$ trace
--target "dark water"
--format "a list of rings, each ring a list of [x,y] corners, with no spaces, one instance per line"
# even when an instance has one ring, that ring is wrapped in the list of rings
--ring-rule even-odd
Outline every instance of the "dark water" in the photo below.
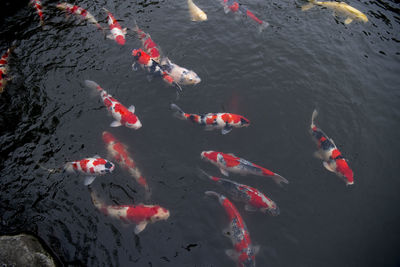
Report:
[[[282,213],[277,217],[244,211],[242,203],[237,205],[249,229],[253,242],[262,247],[256,258],[257,266],[397,266],[400,262],[399,170],[400,64],[400,7],[397,1],[346,1],[367,15],[370,22],[345,25],[333,17],[331,10],[316,8],[302,12],[303,1],[242,1],[252,11],[272,25],[260,35],[252,24],[225,14],[217,1],[209,0],[196,2],[208,15],[208,22],[194,23],[190,21],[185,1],[87,1],[75,1],[86,8],[105,26],[105,13],[100,9],[105,5],[125,27],[134,26],[134,18],[173,61],[197,72],[203,81],[195,87],[184,86],[184,93],[176,103],[185,111],[197,113],[227,111],[244,115],[253,123],[248,129],[235,129],[224,137],[218,131],[208,132],[172,117],[168,106],[175,98],[175,91],[157,80],[149,82],[142,71],[132,72],[130,51],[142,45],[131,32],[127,37],[127,44],[122,47],[104,37],[97,29],[55,10],[55,1],[44,1],[46,26],[39,28],[36,12],[24,2],[11,5],[3,1],[0,35],[1,54],[13,43],[17,45],[10,64],[13,79],[0,98],[0,190],[0,234],[30,231],[41,237],[66,266],[236,266],[223,252],[233,245],[221,232],[227,224],[226,215],[215,200],[204,197],[204,190],[221,190],[195,176],[198,165],[212,174],[219,175],[216,168],[200,160],[200,151],[213,150],[236,154],[279,173],[291,182],[283,189],[260,177],[231,175],[232,179],[258,188],[277,202]],[[149,225],[139,236],[134,236],[133,229],[98,212],[92,204],[88,190],[82,183],[82,177],[65,173],[49,174],[38,166],[57,167],[68,161],[95,155],[107,155],[100,134],[109,130],[128,147],[139,167],[147,178],[153,193],[150,203],[159,204],[169,209],[172,214],[168,220]],[[349,189],[333,174],[325,170],[320,161],[312,156],[315,147],[308,132],[312,110],[316,107],[320,112],[317,123],[335,142],[348,159],[355,174],[355,185]],[[139,131],[108,127],[112,120],[98,96],[93,98],[82,82],[86,79],[94,80],[127,106],[133,103],[144,126]],[[119,168],[111,175],[98,178],[93,186],[108,204],[143,203],[144,193],[127,172]]]

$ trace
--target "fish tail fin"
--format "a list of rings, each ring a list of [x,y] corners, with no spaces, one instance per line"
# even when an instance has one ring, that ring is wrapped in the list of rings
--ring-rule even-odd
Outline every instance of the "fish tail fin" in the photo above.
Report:
[[[103,10],[104,11],[108,13],[110,13],[110,12],[107,8],[104,7],[102,8]]]
[[[86,80],[84,81],[86,86],[94,91],[99,91],[99,92],[103,90],[96,82],[90,80]]]
[[[272,177],[272,178],[277,185],[282,186],[282,183],[287,184],[290,182],[285,178],[281,176],[280,175],[275,173]]]
[[[136,19],[134,19],[134,25],[133,30],[137,33],[139,33],[140,30],[137,23]]]
[[[186,119],[185,114],[185,113],[181,108],[176,105],[177,104],[172,103],[170,106],[171,109],[175,111],[174,116],[179,119],[184,120]]]
[[[314,126],[315,128],[315,124],[314,121],[318,114],[317,110],[315,108],[312,114],[311,123],[311,130]]]
[[[314,7],[316,0],[309,0],[309,3],[305,5],[304,4],[301,8],[302,11],[306,11],[312,8],[313,7]]]
[[[95,207],[100,210],[104,207],[104,203],[103,202],[97,195],[96,191],[95,191],[91,189],[90,188],[90,193],[92,202]]]
[[[203,170],[201,168],[197,168],[198,177],[202,179],[207,179],[207,180],[212,178],[212,176],[211,176]]]
[[[258,27],[259,32],[261,32],[265,29],[269,27],[270,24],[268,22],[264,21],[262,21],[262,22]]]
[[[215,197],[219,200],[221,200],[222,195],[217,193],[213,191],[205,191],[205,194],[206,196]]]
[[[67,162],[64,166],[64,170],[68,172],[74,172],[73,165],[71,162]]]

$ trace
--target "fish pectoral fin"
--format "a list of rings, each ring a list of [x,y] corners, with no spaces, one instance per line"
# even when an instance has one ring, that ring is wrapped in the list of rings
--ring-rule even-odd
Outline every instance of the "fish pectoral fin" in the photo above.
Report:
[[[135,62],[132,64],[132,69],[133,71],[137,71],[138,70],[138,66],[139,64]]]
[[[332,165],[327,162],[325,161],[324,160],[323,165],[328,171],[335,172],[334,168],[331,166]]]
[[[260,246],[258,245],[254,246],[253,245],[253,250],[254,254],[255,254],[259,253],[260,249]]]
[[[144,221],[140,222],[140,223],[136,225],[134,232],[136,234],[138,234],[143,231],[146,227],[148,222],[147,221]]]
[[[315,157],[320,159],[323,160],[324,159],[323,154],[324,153],[320,150],[316,151],[315,150],[314,155]]]
[[[228,125],[224,127],[221,131],[222,134],[224,135],[228,133],[233,129],[232,126],[228,126]]]
[[[258,210],[255,208],[255,207],[248,204],[245,205],[245,210],[249,212],[254,212]]]
[[[225,14],[227,14],[231,11],[230,10],[228,6],[224,6],[224,10]]]
[[[112,40],[114,39],[112,34],[109,34],[105,37]]]
[[[123,28],[125,29],[122,29],[122,31],[125,35],[127,32],[127,28]]]
[[[220,171],[223,175],[228,176],[229,176],[229,173],[225,170],[221,168],[220,167]]]
[[[132,105],[128,107],[128,109],[131,113],[135,113],[135,107],[136,106]]]
[[[110,127],[118,127],[122,125],[121,122],[117,121],[113,121],[110,125]]]
[[[226,255],[230,258],[235,261],[237,261],[239,257],[238,253],[234,250],[232,249],[229,249],[225,250]]]
[[[348,18],[343,22],[346,24],[346,25],[351,23],[353,20],[354,19]]]
[[[84,184],[86,186],[87,186],[93,183],[93,181],[97,178],[94,176],[87,176],[89,177],[85,177]]]

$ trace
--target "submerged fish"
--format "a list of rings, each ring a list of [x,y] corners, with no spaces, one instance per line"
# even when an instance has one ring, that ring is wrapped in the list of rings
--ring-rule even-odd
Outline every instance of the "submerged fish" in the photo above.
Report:
[[[128,151],[126,146],[120,142],[110,133],[105,131],[102,135],[103,140],[105,144],[110,155],[118,162],[120,166],[124,168],[135,178],[136,182],[142,186],[145,190],[147,200],[150,196],[150,190],[147,182],[136,165],[136,164],[130,155]]]
[[[99,199],[94,191],[92,191],[91,194],[92,201],[96,208],[106,215],[121,220],[126,223],[135,223],[136,225],[134,232],[138,234],[143,231],[146,227],[148,223],[153,223],[162,220],[166,220],[170,217],[170,212],[166,209],[160,206],[156,205],[145,205],[141,204],[135,205],[105,205],[101,199]]]
[[[30,4],[34,7],[40,19],[40,25],[43,26],[44,24],[43,13],[43,9],[42,4],[40,0],[30,0]]]
[[[208,196],[213,196],[217,198],[224,209],[229,218],[229,227],[223,232],[229,237],[230,237],[234,247],[234,249],[226,250],[226,254],[231,258],[236,261],[238,267],[255,267],[255,256],[259,250],[259,246],[253,246],[250,238],[250,234],[241,216],[236,208],[231,201],[223,195],[217,193],[213,191],[207,191],[204,193]]]
[[[346,17],[345,21],[344,22],[345,24],[349,24],[354,20],[362,21],[364,22],[368,22],[368,19],[365,14],[344,2],[338,2],[332,1],[328,2],[324,2],[313,0],[309,0],[309,3],[305,5],[301,8],[303,12],[304,11],[308,10],[313,7],[313,6],[318,5],[331,9],[334,11],[334,15],[340,15],[340,14]]]
[[[2,93],[3,92],[8,81],[12,79],[8,76],[9,67],[8,64],[9,57],[13,49],[14,48],[9,48],[3,55],[0,60],[0,93]]]
[[[318,146],[318,150],[315,154],[318,158],[322,159],[324,167],[328,170],[335,173],[345,181],[346,185],[350,185],[354,184],[354,175],[346,160],[336,146],[332,139],[331,139],[320,129],[316,126],[314,122],[315,118],[319,113],[314,109],[312,116],[311,125],[311,133],[315,140]]]
[[[84,184],[89,185],[95,180],[96,176],[105,174],[110,173],[114,170],[115,167],[113,163],[109,161],[98,156],[93,156],[95,157],[87,158],[77,161],[67,162],[64,167],[65,170],[69,172],[76,172],[84,174],[91,175],[85,178]]]
[[[191,20],[194,21],[203,21],[207,20],[207,16],[205,12],[195,5],[192,0],[189,0],[187,1],[189,10],[191,16]]]
[[[261,31],[268,27],[269,23],[262,20],[255,16],[255,14],[246,8],[241,5],[241,4],[234,0],[219,0],[222,4],[224,8],[225,13],[227,13],[231,12],[238,15],[242,14],[249,18],[258,24],[259,30]]]
[[[107,12],[107,18],[111,33],[110,35],[107,35],[107,39],[108,38],[112,40],[115,40],[118,44],[123,45],[125,44],[126,40],[125,41],[125,36],[127,32],[127,28],[122,29],[122,28],[120,25],[111,13],[110,11],[109,11],[105,8],[102,9],[106,12]]]
[[[289,182],[283,177],[278,174],[260,166],[238,157],[233,154],[226,154],[221,152],[211,151],[204,151],[200,154],[202,159],[211,163],[219,168],[221,173],[226,176],[230,176],[228,172],[237,173],[242,175],[251,174],[259,176],[264,176],[272,178],[276,184],[281,185],[281,183],[289,184]]]
[[[279,209],[275,202],[270,199],[261,192],[255,188],[226,179],[213,176],[211,176],[202,170],[199,170],[200,174],[199,173],[200,177],[205,177],[219,185],[227,192],[231,195],[234,200],[246,203],[245,204],[245,210],[250,211],[256,211],[258,210],[264,213],[269,212],[271,215],[276,216],[280,214]]]
[[[192,114],[186,113],[182,110],[175,104],[171,104],[171,109],[175,110],[175,116],[180,119],[184,120],[188,120],[194,123],[204,126],[206,130],[221,129],[222,134],[226,134],[230,132],[234,128],[248,127],[250,125],[250,121],[243,116],[230,113],[209,113],[202,115]]]
[[[95,25],[100,29],[103,30],[101,26],[91,13],[81,7],[64,2],[65,3],[61,3],[57,4],[57,8],[61,10],[64,10],[71,14],[79,15],[80,16],[84,19]]]
[[[142,125],[138,118],[135,114],[135,108],[132,104],[128,109],[110,95],[102,88],[98,84],[93,81],[85,80],[86,86],[94,90],[97,90],[100,94],[103,102],[115,120],[115,121],[111,123],[110,127],[118,127],[122,125],[126,126],[127,128],[131,128],[136,130],[142,127]]]

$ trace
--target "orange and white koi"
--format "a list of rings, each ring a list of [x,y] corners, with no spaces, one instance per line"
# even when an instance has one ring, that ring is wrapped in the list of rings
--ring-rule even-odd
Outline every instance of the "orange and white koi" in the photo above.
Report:
[[[259,30],[261,31],[268,27],[269,23],[262,20],[255,16],[254,13],[249,10],[236,1],[232,0],[220,0],[224,8],[225,13],[233,12],[235,14],[239,14],[237,15],[243,14],[247,17],[251,19],[259,25]]]
[[[150,190],[147,182],[145,178],[137,167],[136,164],[130,155],[125,145],[117,140],[111,133],[105,131],[102,135],[103,140],[110,155],[118,162],[120,166],[124,168],[135,178],[136,182],[142,186],[145,190],[146,194],[146,198],[150,198]]]
[[[217,198],[219,202],[223,207],[225,211],[229,218],[229,223],[228,228],[223,232],[230,237],[234,247],[234,249],[226,250],[226,254],[231,258],[236,261],[238,267],[255,267],[255,256],[259,250],[259,246],[253,246],[250,238],[250,234],[243,219],[237,209],[230,200],[223,195],[217,193],[213,191],[207,191],[204,193],[208,196],[212,196]]]
[[[316,126],[314,122],[315,118],[319,113],[314,109],[312,116],[311,123],[311,133],[315,140],[318,146],[318,150],[315,154],[318,158],[322,159],[324,167],[328,170],[335,173],[345,181],[346,185],[354,185],[354,176],[353,172],[349,166],[346,159],[343,157],[341,153],[336,146],[332,139],[331,139],[320,129]]]
[[[258,189],[242,184],[235,182],[231,180],[209,175],[204,171],[200,169],[199,171],[199,175],[202,179],[204,177],[214,182],[220,186],[228,193],[229,193],[234,200],[239,201],[245,203],[245,211],[256,211],[258,210],[264,213],[268,212],[272,215],[275,216],[279,215],[280,212],[277,204],[260,191]]]
[[[110,173],[115,169],[115,165],[111,162],[98,156],[93,156],[95,157],[87,158],[77,161],[67,162],[64,167],[65,170],[69,172],[76,172],[91,175],[86,177],[84,183],[86,185],[90,185],[95,179],[97,175],[102,175]]]
[[[122,125],[126,126],[127,128],[131,128],[136,130],[142,127],[141,122],[135,114],[135,108],[132,104],[128,109],[110,95],[102,88],[98,84],[93,81],[85,80],[86,86],[99,92],[100,92],[103,102],[115,120],[115,121],[111,123],[110,127],[118,127]]]
[[[250,121],[246,118],[240,115],[229,113],[209,113],[201,115],[186,113],[180,108],[175,104],[171,104],[170,108],[176,111],[174,115],[178,118],[183,120],[187,120],[205,127],[205,130],[221,129],[222,134],[226,134],[230,132],[234,128],[248,127],[250,125]]]
[[[69,13],[77,15],[90,22],[97,26],[99,29],[103,30],[101,26],[95,18],[90,12],[86,10],[81,7],[64,2],[62,3],[57,4],[57,8],[61,10],[64,10]]]
[[[200,154],[202,159],[211,163],[219,168],[221,173],[226,176],[230,176],[228,172],[237,173],[243,175],[251,174],[259,176],[264,176],[272,178],[276,184],[281,185],[281,183],[289,184],[288,180],[278,174],[260,166],[238,157],[233,154],[226,154],[221,152],[211,151],[204,151]]]
[[[114,40],[119,44],[122,45],[124,45],[126,41],[125,38],[125,36],[127,32],[127,28],[122,29],[122,28],[120,25],[111,13],[110,11],[109,11],[105,8],[102,9],[106,12],[107,12],[107,18],[111,33],[110,35],[107,35],[107,38]]]
[[[170,217],[170,212],[166,209],[158,205],[145,205],[141,204],[135,205],[107,205],[100,199],[99,199],[94,191],[92,191],[91,194],[92,201],[96,208],[104,214],[109,216],[113,218],[121,220],[126,223],[135,223],[136,225],[134,232],[138,234],[143,231],[146,227],[148,223],[153,223],[162,220],[166,220]]]
[[[9,57],[12,51],[12,48],[9,48],[2,56],[0,60],[0,93],[2,93],[3,92],[8,81],[12,79],[8,76],[9,67],[8,64]]]
[[[135,49],[132,51],[132,55],[134,58],[134,63],[132,64],[132,68],[135,72],[138,68],[138,65],[142,67],[142,69],[146,70],[149,75],[154,76],[161,77],[165,83],[166,82],[169,85],[171,85],[175,87],[180,91],[182,91],[181,87],[175,82],[171,76],[169,76],[167,72],[163,70],[161,66],[155,60],[151,58],[151,56],[141,49]]]
[[[40,0],[31,0],[30,3],[35,9],[40,19],[40,25],[42,26],[44,25],[43,10],[42,4]]]

